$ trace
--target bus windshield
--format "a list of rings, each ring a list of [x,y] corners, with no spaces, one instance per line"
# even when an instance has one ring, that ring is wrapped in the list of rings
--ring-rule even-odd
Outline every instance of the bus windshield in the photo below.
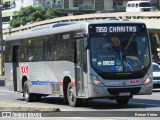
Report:
[[[139,35],[124,36],[126,35],[122,36],[98,36],[90,37],[90,41],[91,57],[91,63],[93,68],[99,71],[104,72],[131,72],[140,71],[149,66],[150,62],[149,43],[147,36]]]

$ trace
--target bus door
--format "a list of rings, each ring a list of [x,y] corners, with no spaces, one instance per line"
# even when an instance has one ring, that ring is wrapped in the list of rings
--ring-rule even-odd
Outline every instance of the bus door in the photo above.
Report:
[[[19,58],[18,60],[19,52],[19,47],[20,46],[16,45],[14,46],[13,47],[13,54],[12,59],[13,57],[13,79],[14,91],[17,91],[17,67],[19,67]]]
[[[77,38],[76,41],[76,60],[75,73],[75,77],[76,91],[76,95],[79,96],[85,96],[84,88],[84,84],[83,69],[83,48],[84,50],[83,43],[83,38]]]

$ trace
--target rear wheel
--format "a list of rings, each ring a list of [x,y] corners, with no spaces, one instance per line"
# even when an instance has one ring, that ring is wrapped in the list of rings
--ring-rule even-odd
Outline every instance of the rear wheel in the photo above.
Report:
[[[25,81],[23,89],[24,98],[26,102],[32,102],[34,99],[34,94],[33,93],[29,93],[29,88],[28,83],[29,82]]]
[[[68,84],[67,92],[67,96],[68,102],[71,107],[75,107],[79,105],[81,101],[81,99],[79,99],[74,96],[73,89],[71,82]]]
[[[129,102],[129,98],[126,98],[122,99],[116,99],[117,103],[121,105],[124,105],[128,103]]]

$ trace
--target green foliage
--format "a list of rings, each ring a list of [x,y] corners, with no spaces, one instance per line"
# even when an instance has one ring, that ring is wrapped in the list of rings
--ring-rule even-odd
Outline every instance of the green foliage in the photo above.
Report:
[[[64,16],[64,13],[62,11],[55,9],[50,8],[46,10],[45,18],[46,17],[48,19],[56,18],[58,16],[59,17]]]
[[[157,0],[155,4],[155,7],[160,10],[160,0]]]
[[[13,18],[10,22],[10,26],[13,28],[18,27],[21,25],[19,20],[16,18],[14,20]]]
[[[13,18],[10,22],[10,27],[15,28],[15,27],[19,27],[21,25],[25,25],[27,23],[31,23],[40,21],[48,19],[50,19],[58,17],[64,16],[64,13],[60,10],[55,9],[51,8],[45,9],[41,7],[39,7],[27,6],[29,7],[21,8],[21,10],[17,12],[17,14],[16,18]]]

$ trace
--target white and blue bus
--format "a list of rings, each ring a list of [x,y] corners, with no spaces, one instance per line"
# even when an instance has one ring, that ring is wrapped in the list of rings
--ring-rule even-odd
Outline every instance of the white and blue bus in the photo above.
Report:
[[[146,25],[143,23],[132,22],[128,21],[107,19],[102,21],[69,23],[57,23],[41,26],[25,32],[11,34],[6,38],[5,51],[5,64],[6,86],[7,86],[15,91],[23,93],[25,101],[29,102],[32,101],[39,101],[43,97],[50,95],[54,96],[63,97],[65,101],[69,103],[70,106],[76,106],[80,104],[81,100],[90,99],[103,98],[116,99],[118,104],[127,104],[134,95],[147,95],[152,94],[153,82],[152,78],[151,53],[150,43]]]

